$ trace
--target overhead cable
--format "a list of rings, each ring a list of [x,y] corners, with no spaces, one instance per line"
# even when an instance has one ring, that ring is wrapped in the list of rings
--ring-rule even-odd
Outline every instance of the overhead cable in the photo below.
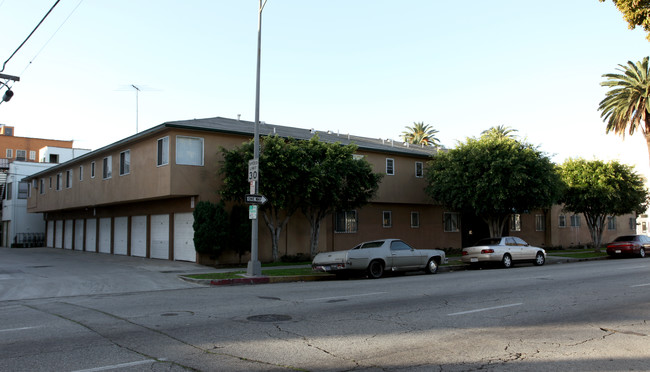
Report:
[[[6,65],[9,61],[21,48],[29,39],[38,28],[49,15],[51,12],[56,6],[60,1],[61,0],[56,0],[56,1],[50,9],[37,25],[27,37],[20,45],[12,54],[3,64],[3,66],[0,72],[4,71]]]

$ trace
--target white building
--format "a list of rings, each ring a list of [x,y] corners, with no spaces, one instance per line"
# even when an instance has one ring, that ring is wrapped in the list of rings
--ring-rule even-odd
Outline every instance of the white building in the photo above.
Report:
[[[13,161],[8,164],[8,168],[4,168],[0,176],[2,207],[2,225],[0,245],[6,247],[19,247],[44,246],[45,234],[45,222],[41,213],[27,213],[27,203],[28,193],[36,188],[30,188],[28,183],[21,180],[26,177],[44,170],[62,162],[68,161],[76,157],[90,152],[90,150],[53,147],[44,147],[39,152],[39,158],[42,162]]]

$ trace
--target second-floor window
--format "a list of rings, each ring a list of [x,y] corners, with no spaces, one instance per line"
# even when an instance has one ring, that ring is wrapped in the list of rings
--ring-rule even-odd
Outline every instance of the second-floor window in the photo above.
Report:
[[[110,179],[112,176],[112,156],[108,156],[103,159],[103,167],[102,172],[103,179]]]
[[[95,178],[95,162],[93,162],[95,161],[91,162],[91,178]]]
[[[6,149],[6,158],[13,158],[13,150],[11,149]]]
[[[40,179],[39,192],[40,194],[44,194],[45,192],[45,181],[44,179]]]
[[[176,164],[181,165],[186,165],[203,166],[203,138],[180,136],[176,136]]]
[[[395,168],[394,159],[390,158],[386,158],[386,174],[389,175],[394,175],[395,173]]]
[[[26,156],[27,154],[26,150],[16,150],[16,159],[20,161],[24,161],[26,160]]]
[[[126,175],[130,173],[130,150],[126,150],[126,151],[120,153],[120,175]]]
[[[421,162],[415,162],[415,177],[418,178],[423,178],[423,163]]]
[[[62,176],[61,172],[60,174],[59,172],[56,177],[56,189],[57,191],[61,190]]]
[[[29,160],[35,161],[36,159],[36,151],[30,151],[29,154]]]
[[[165,137],[157,140],[157,166],[160,166],[165,165],[169,163],[169,137]]]
[[[18,199],[27,199],[29,195],[30,185],[30,183],[26,182],[19,182],[18,197]]]
[[[66,188],[71,188],[72,186],[72,179],[73,175],[72,174],[72,170],[67,170],[66,173]]]

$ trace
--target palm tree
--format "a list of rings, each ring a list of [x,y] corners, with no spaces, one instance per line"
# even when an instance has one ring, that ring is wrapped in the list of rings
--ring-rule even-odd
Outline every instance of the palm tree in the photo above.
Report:
[[[513,139],[517,137],[514,133],[519,131],[515,129],[508,126],[502,125],[497,125],[499,126],[494,126],[489,129],[482,132],[481,135],[482,137],[485,136],[495,137],[501,139],[509,138]]]
[[[611,131],[624,137],[626,131],[631,135],[638,130],[642,132],[646,140],[650,156],[650,124],[648,120],[650,116],[650,79],[649,58],[645,57],[642,61],[635,63],[628,61],[627,66],[621,65],[617,69],[621,74],[616,73],[603,75],[607,80],[600,85],[613,88],[606,93],[606,97],[599,103],[599,108],[602,112],[601,117],[607,122],[606,133]]]
[[[401,137],[407,142],[411,144],[431,146],[434,147],[439,147],[440,143],[439,139],[435,136],[439,131],[435,129],[428,124],[425,125],[423,122],[414,122],[412,127],[406,126],[406,130],[402,133]]]

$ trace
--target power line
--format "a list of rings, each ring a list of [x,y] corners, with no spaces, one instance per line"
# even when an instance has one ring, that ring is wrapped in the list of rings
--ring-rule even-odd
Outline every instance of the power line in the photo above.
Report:
[[[56,1],[50,9],[37,25],[27,37],[20,45],[4,63],[2,68],[0,72],[4,71],[6,65],[9,61],[22,47],[29,39],[49,15],[56,6],[60,1],[61,0],[56,0]]]
[[[25,72],[28,67],[31,66],[32,63],[40,54],[50,42],[63,26],[73,14],[81,4],[84,0],[80,0],[76,7],[75,7],[61,24],[51,36],[39,50],[29,62],[22,72],[21,75]]]

